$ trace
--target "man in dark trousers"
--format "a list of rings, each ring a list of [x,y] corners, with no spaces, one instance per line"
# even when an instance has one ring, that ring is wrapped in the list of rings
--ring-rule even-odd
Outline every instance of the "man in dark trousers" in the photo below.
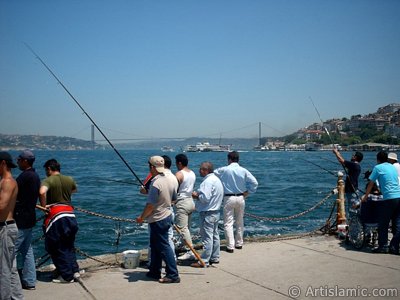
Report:
[[[359,198],[358,193],[358,180],[361,172],[361,168],[360,164],[363,159],[363,154],[358,151],[354,152],[352,156],[350,161],[344,159],[338,150],[334,147],[333,152],[338,160],[342,165],[345,169],[347,174],[345,181],[345,193],[347,201],[346,210],[348,212],[352,205],[351,200],[355,198]]]
[[[166,171],[164,165],[164,159],[159,156],[152,156],[148,161],[150,172],[154,176],[148,194],[147,202],[142,213],[136,220],[140,225],[146,218],[150,226],[150,236],[151,262],[147,276],[151,278],[156,279],[161,283],[179,283],[180,279],[173,251],[169,243],[169,237],[168,232],[173,223],[171,209],[171,202],[177,198],[178,181],[174,177],[165,175]],[[161,278],[162,259],[165,261],[165,266],[166,276]]]
[[[60,173],[61,167],[59,163],[54,159],[50,159],[44,165],[47,177],[42,182],[40,190],[40,199],[41,205],[49,209],[44,225],[45,237],[45,244],[46,250],[50,255],[55,266],[60,276],[52,280],[55,283],[69,283],[74,282],[74,278],[79,277],[79,269],[76,258],[74,243],[78,227],[73,208],[71,205],[71,195],[77,191],[77,187],[73,178],[69,176],[65,176]]]
[[[17,255],[21,255],[22,266],[21,281],[23,289],[31,290],[35,290],[36,278],[36,271],[34,254],[31,243],[32,239],[32,230],[36,223],[36,205],[39,197],[40,179],[33,166],[35,159],[34,155],[30,150],[25,150],[18,155],[17,164],[22,173],[16,179],[18,186],[18,192],[16,204],[14,211],[14,216],[18,229],[18,237],[16,243],[16,247]]]

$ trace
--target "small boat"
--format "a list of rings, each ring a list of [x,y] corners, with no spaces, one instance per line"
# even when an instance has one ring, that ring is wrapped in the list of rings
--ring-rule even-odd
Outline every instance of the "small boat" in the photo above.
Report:
[[[255,151],[266,151],[270,150],[268,146],[264,145],[260,145],[256,146],[252,149]]]
[[[172,147],[168,146],[163,146],[161,149],[162,152],[173,152],[174,150]]]

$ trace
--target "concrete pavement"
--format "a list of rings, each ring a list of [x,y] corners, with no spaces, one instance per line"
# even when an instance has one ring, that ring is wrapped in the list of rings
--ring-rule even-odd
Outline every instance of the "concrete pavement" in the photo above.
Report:
[[[148,269],[141,267],[135,269],[111,268],[99,268],[95,266],[85,266],[84,262],[80,263],[87,271],[81,278],[81,283],[63,284],[52,283],[48,273],[39,274],[39,280],[34,291],[23,291],[27,300],[99,299],[175,299],[288,299],[293,298],[302,299],[313,298],[317,299],[328,298],[350,298],[361,299],[366,297],[395,299],[400,297],[400,256],[388,254],[373,254],[368,247],[358,252],[335,237],[317,235],[298,239],[264,242],[246,243],[242,250],[236,250],[231,254],[221,250],[220,264],[204,269],[191,268],[188,264],[179,266],[181,284],[163,284],[150,280],[145,275]]]

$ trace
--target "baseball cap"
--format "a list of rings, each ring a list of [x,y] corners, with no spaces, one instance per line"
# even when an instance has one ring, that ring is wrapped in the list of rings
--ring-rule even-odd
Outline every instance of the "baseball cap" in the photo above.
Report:
[[[8,152],[1,151],[0,154],[0,162],[4,160],[7,164],[8,167],[10,168],[14,168],[18,167],[13,163],[13,160],[11,156]]]
[[[26,150],[22,151],[19,155],[18,158],[23,159],[25,159],[29,161],[34,161],[35,159],[35,157],[32,151],[28,150]]]
[[[152,156],[151,158],[150,156],[149,163],[153,166],[154,166],[159,173],[163,173],[165,170],[164,165],[164,161],[163,157],[159,156]]]

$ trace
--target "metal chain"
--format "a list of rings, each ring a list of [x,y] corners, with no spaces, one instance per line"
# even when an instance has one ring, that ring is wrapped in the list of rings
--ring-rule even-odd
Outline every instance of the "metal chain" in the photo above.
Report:
[[[126,222],[131,223],[137,223],[136,220],[124,218],[110,216],[94,212],[89,211],[78,207],[74,207],[74,209],[87,214],[99,217],[116,221]]]
[[[78,248],[75,247],[75,251],[82,256],[93,260],[102,264],[107,265],[111,267],[120,266],[120,263],[118,262],[113,263],[107,262],[100,260],[99,259],[92,256],[84,252]]]
[[[284,221],[294,219],[302,216],[314,210],[326,202],[332,195],[337,193],[337,189],[335,188],[323,199],[319,202],[310,208],[304,211],[291,216],[281,217],[264,217],[249,213],[244,213],[244,215],[260,220],[269,221]]]

